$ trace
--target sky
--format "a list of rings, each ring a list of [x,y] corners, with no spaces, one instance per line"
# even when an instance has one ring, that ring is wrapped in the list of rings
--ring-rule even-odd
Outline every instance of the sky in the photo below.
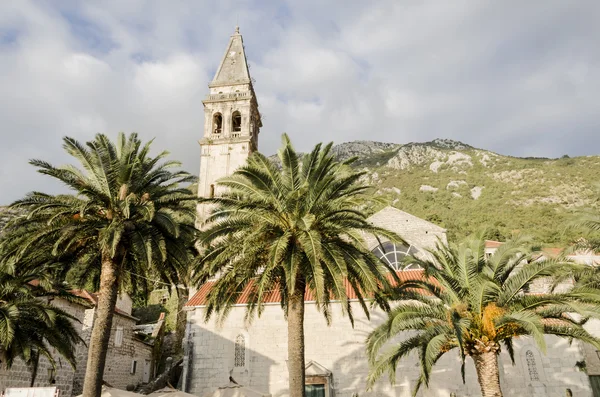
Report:
[[[62,148],[62,137],[69,136],[85,142],[100,132],[115,137],[119,131],[139,133],[144,140],[155,138],[153,148],[168,151],[191,173],[198,174],[199,148],[197,142],[203,133],[203,99],[236,25],[240,26],[264,124],[260,135],[259,150],[266,154],[276,153],[283,131],[289,134],[297,149],[305,152],[321,141],[371,140],[397,143],[422,142],[444,137],[507,155],[551,157],[600,154],[600,23],[600,2],[596,0],[466,1],[377,0],[200,1],[97,0],[93,1],[0,1],[0,204],[7,204],[33,190],[55,193],[63,188],[28,164],[32,157],[59,165],[70,161]]]

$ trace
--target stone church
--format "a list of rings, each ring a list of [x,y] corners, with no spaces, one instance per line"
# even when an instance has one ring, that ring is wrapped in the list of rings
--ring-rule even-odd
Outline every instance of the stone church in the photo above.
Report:
[[[248,324],[244,320],[246,300],[243,293],[223,324],[203,321],[205,297],[211,286],[210,282],[200,287],[187,304],[186,355],[184,359],[184,390],[199,396],[228,383],[230,377],[245,386],[280,397],[288,394],[287,342],[286,325],[277,297],[273,295],[261,317]],[[395,386],[385,376],[369,391],[365,391],[368,366],[364,343],[369,332],[384,320],[384,313],[374,310],[369,322],[356,302],[354,328],[333,303],[331,326],[327,325],[307,292],[305,317],[306,355],[306,384],[314,397],[410,396],[420,370],[416,360],[404,360],[399,365]],[[209,93],[203,102],[205,113],[204,134],[200,140],[201,156],[198,196],[209,197],[219,193],[214,190],[216,180],[231,173],[246,161],[248,156],[257,149],[259,131],[262,125],[257,99],[247,65],[242,36],[236,28],[209,88]],[[513,366],[505,352],[500,358],[500,377],[505,396],[565,396],[569,389],[573,396],[593,396],[589,376],[578,369],[585,356],[589,374],[593,376],[595,365],[600,370],[599,353],[575,342],[571,345],[565,340],[548,336],[546,353],[539,352],[533,340],[521,339],[516,344],[516,362]],[[410,246],[400,246],[384,242],[382,250],[376,241],[366,241],[370,248],[402,278],[415,276],[421,270],[402,267],[401,258],[407,254],[417,254],[433,246],[438,239],[445,241],[446,235],[443,228],[395,208],[387,207],[369,218],[376,225],[388,228],[404,237]],[[466,384],[461,381],[459,356],[446,355],[433,370],[430,387],[421,389],[418,396],[479,396],[480,391],[472,361],[468,360]],[[198,210],[200,222],[205,217],[208,209],[200,206]],[[496,249],[492,243],[488,249]]]

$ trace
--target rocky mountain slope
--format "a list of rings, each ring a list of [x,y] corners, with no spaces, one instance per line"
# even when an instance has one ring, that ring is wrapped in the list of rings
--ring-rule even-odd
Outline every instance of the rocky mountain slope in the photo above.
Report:
[[[437,224],[447,229],[450,238],[460,238],[485,228],[492,232],[492,238],[502,240],[517,232],[533,235],[542,244],[565,245],[582,235],[583,230],[567,229],[566,225],[577,211],[591,208],[600,212],[600,156],[592,156],[554,159],[542,158],[521,158],[506,156],[473,147],[465,143],[444,139],[437,139],[430,142],[401,144],[364,141],[357,141],[335,145],[332,150],[339,159],[358,157],[353,167],[366,171],[365,180],[371,185],[382,206],[391,205]],[[0,207],[0,230],[14,214],[5,207]]]
[[[572,218],[574,211],[584,208],[596,208],[600,195],[597,185],[600,172],[600,156],[552,159],[542,158],[519,158],[501,155],[459,142],[445,139],[437,139],[431,142],[419,143],[396,144],[362,141],[346,143],[335,146],[333,150],[339,158],[358,157],[356,167],[367,171],[366,179],[375,189],[384,202],[448,228],[449,237],[461,237],[485,227],[490,228],[497,239],[503,239],[515,232],[522,232],[534,235],[543,243],[564,244],[582,232],[565,229],[565,223]]]

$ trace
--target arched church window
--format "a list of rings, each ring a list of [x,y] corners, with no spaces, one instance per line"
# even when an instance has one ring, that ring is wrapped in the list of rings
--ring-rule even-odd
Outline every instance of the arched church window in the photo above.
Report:
[[[399,244],[395,244],[391,242],[385,242],[380,245],[377,245],[372,251],[376,256],[392,269],[397,271],[402,270],[410,270],[421,269],[420,265],[413,264],[406,266],[403,261],[407,255],[414,255],[419,252],[415,247]]]
[[[529,376],[531,381],[539,381],[539,377],[537,369],[535,357],[532,351],[531,350],[527,350],[525,355]]]
[[[211,184],[210,187],[210,198],[214,198],[215,194],[215,188],[214,184]]]
[[[239,111],[235,111],[232,115],[232,131],[235,132],[239,132],[241,131],[242,123],[242,119],[241,115]]]
[[[236,367],[244,367],[246,362],[245,352],[246,354],[245,345],[245,339],[244,335],[240,334],[235,338],[234,365]]]
[[[216,134],[220,134],[222,130],[222,116],[220,113],[216,113],[213,117],[213,133]]]

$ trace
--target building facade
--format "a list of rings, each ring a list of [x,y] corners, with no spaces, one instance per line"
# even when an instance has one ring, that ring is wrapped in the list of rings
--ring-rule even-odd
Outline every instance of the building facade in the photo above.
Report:
[[[134,334],[134,326],[138,320],[131,315],[132,305],[131,299],[126,295],[121,295],[118,300],[113,321],[104,375],[104,381],[114,387],[123,389],[145,383],[151,379],[153,367],[152,356],[152,346],[138,339]],[[57,387],[62,397],[76,396],[82,393],[88,355],[88,348],[94,322],[97,299],[96,295],[83,290],[76,290],[73,294],[85,299],[86,303],[75,303],[59,298],[53,299],[52,304],[66,311],[80,321],[75,324],[85,344],[81,343],[76,346],[76,365],[75,369],[56,353],[57,369],[53,370],[45,358],[41,358],[33,387]],[[30,368],[20,361],[16,361],[10,370],[0,369],[0,392],[7,388],[22,388],[31,386],[32,373]]]
[[[191,353],[189,392],[200,396],[225,383],[230,375],[241,384],[279,396],[286,396],[288,384],[287,353],[287,325],[278,301],[269,302],[262,316],[249,324],[244,319],[247,303],[240,300],[221,325],[215,321],[204,322],[204,299],[211,285],[207,282],[188,303],[188,328],[187,343]],[[322,313],[318,312],[314,303],[307,299],[305,317],[305,341],[308,387],[319,387],[317,395],[326,397],[387,396],[391,397],[410,396],[420,374],[418,358],[402,360],[399,364],[394,386],[385,375],[367,392],[366,385],[369,368],[365,348],[366,336],[387,317],[381,310],[372,310],[370,320],[364,315],[358,303],[354,304],[355,327],[342,313],[340,307],[333,304],[331,325],[327,325]],[[584,345],[549,335],[546,353],[540,351],[532,339],[524,338],[515,341],[515,365],[504,351],[499,358],[501,386],[506,396],[541,396],[564,397],[568,389],[576,396],[593,396],[587,374],[579,369],[584,359]],[[372,216],[369,221],[391,230],[406,238],[407,246],[367,240],[370,249],[402,277],[418,277],[419,269],[403,267],[402,258],[405,254],[425,255],[425,249],[434,247],[437,241],[444,242],[446,238],[444,229],[392,207],[387,207]],[[417,396],[480,396],[480,390],[472,360],[467,359],[466,385],[462,383],[459,357],[457,353],[444,356],[433,370],[429,388],[422,388]]]

